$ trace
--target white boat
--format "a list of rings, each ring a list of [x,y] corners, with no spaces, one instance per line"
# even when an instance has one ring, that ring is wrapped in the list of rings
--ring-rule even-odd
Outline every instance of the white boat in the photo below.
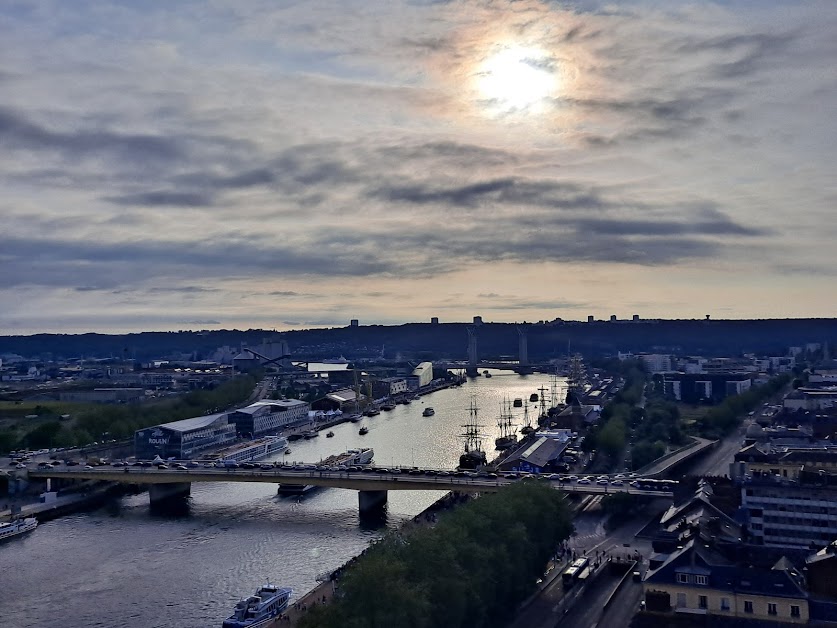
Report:
[[[0,523],[0,542],[19,535],[32,531],[37,527],[38,523],[34,517],[30,517],[31,518],[18,519],[11,522],[6,522]]]
[[[320,363],[327,364],[349,364],[349,362],[346,358],[341,355],[339,358],[331,358],[323,359]]]
[[[280,453],[284,452],[288,445],[288,439],[282,436],[269,436],[238,444],[215,452],[218,460],[226,461],[243,462],[258,460],[275,453]]]
[[[287,588],[279,588],[269,583],[259,588],[254,595],[240,601],[236,606],[232,616],[223,622],[223,628],[260,628],[269,624],[273,623],[273,619],[283,612],[287,607],[293,589]]]

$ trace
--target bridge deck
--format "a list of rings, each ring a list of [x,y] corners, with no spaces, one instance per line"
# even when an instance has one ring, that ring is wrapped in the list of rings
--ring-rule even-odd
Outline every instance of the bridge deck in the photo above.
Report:
[[[489,478],[428,475],[413,475],[377,469],[365,472],[317,470],[295,470],[280,468],[269,469],[207,468],[184,470],[161,469],[142,467],[120,468],[99,467],[92,469],[77,469],[73,468],[29,471],[29,476],[34,479],[63,479],[96,480],[137,484],[163,484],[193,482],[253,482],[309,485],[367,491],[396,490],[440,490],[464,492],[491,492],[521,480],[504,478]],[[570,493],[591,494],[602,494],[623,493],[661,497],[672,497],[673,493],[667,490],[647,490],[626,485],[618,486],[570,482],[542,479],[551,483],[553,487]]]

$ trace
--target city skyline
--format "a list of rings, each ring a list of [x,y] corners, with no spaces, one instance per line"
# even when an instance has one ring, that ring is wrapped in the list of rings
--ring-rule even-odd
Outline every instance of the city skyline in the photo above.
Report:
[[[67,2],[0,6],[0,177],[3,181],[0,334],[241,328],[289,329],[362,323],[483,320],[501,322],[598,318],[765,318],[834,316],[833,185],[837,5],[826,2],[572,2],[316,2],[282,5],[264,0],[166,3]]]

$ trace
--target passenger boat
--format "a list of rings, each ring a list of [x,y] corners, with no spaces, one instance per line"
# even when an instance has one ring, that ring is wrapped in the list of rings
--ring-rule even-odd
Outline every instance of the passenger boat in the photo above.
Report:
[[[307,439],[311,439],[319,436],[319,431],[315,429],[313,429],[304,433],[304,438]]]
[[[18,519],[11,522],[4,522],[0,523],[0,542],[4,541],[13,537],[33,531],[37,527],[38,523],[34,517],[30,517],[30,518]]]
[[[288,588],[279,588],[269,582],[257,590],[255,594],[237,603],[232,615],[222,623],[222,628],[259,628],[268,626],[273,620],[287,608],[292,589]]]
[[[283,452],[287,448],[288,442],[287,438],[280,436],[268,436],[254,440],[236,444],[214,452],[205,458],[212,460],[243,462],[258,460],[273,454]]]
[[[382,403],[381,409],[385,411],[390,411],[396,408],[396,404],[391,402],[387,402],[383,404]]]
[[[428,406],[428,407],[425,408],[423,412],[423,416],[427,417],[432,416],[436,413],[435,412],[434,408]]]

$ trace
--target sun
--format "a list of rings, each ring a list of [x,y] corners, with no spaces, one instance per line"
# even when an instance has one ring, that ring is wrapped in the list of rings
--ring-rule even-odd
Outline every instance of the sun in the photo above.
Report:
[[[488,111],[495,114],[528,113],[536,113],[543,110],[547,101],[558,90],[558,79],[557,68],[553,59],[547,52],[539,48],[523,46],[503,46],[485,58],[476,71],[476,87],[481,105]]]

